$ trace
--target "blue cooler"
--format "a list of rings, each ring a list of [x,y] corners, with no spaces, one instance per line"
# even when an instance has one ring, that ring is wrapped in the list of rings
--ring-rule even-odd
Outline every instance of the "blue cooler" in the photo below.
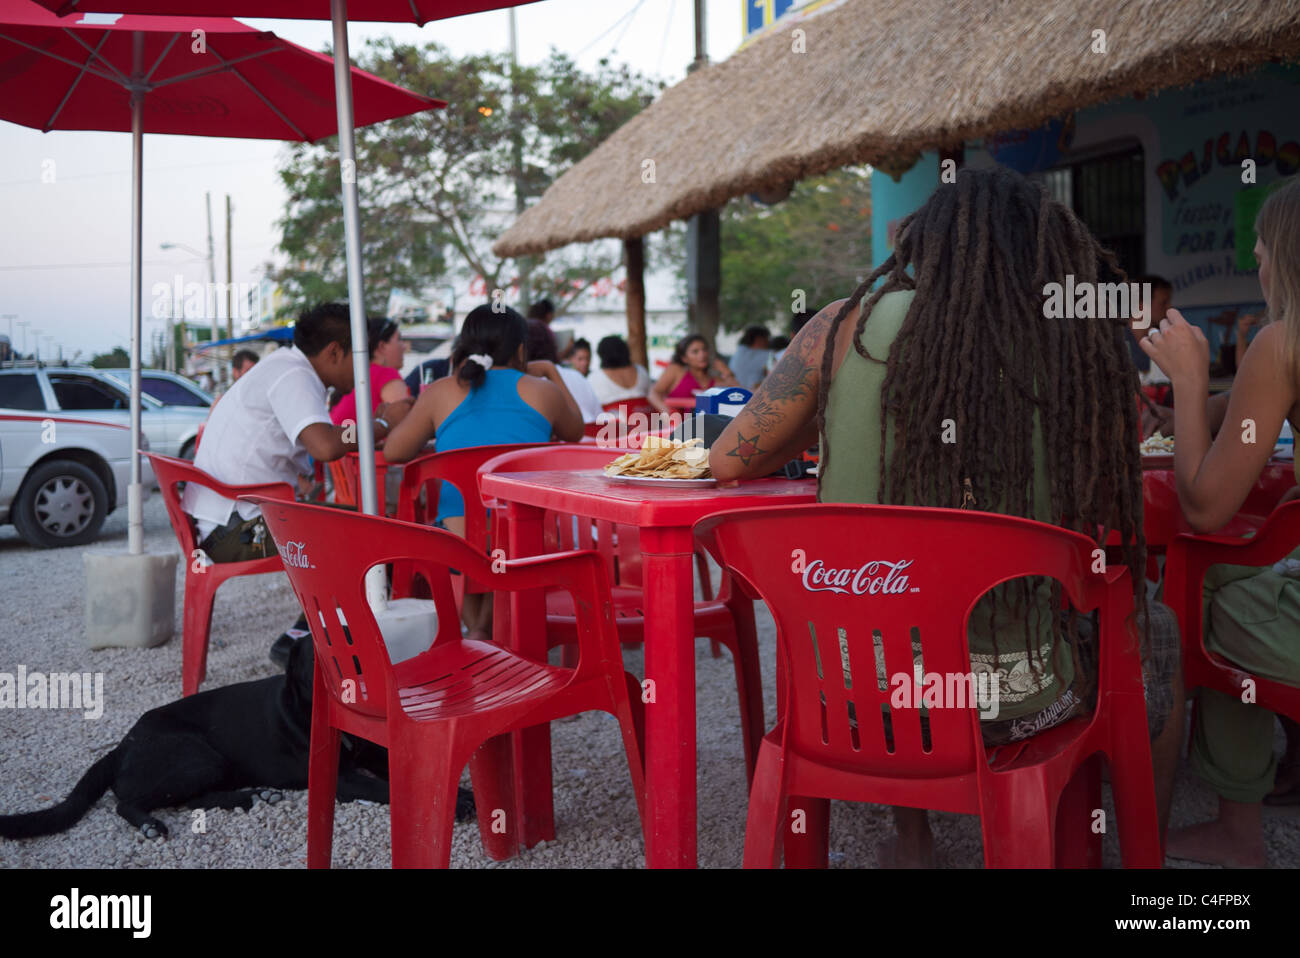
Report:
[[[738,387],[715,387],[696,394],[695,412],[733,417],[737,415],[752,396],[751,391]]]

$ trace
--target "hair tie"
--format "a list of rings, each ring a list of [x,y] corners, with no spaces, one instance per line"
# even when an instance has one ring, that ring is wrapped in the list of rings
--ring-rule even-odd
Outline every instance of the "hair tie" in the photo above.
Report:
[[[485,371],[491,369],[494,364],[491,356],[482,354],[472,354],[467,357],[467,360],[476,362],[483,367]]]

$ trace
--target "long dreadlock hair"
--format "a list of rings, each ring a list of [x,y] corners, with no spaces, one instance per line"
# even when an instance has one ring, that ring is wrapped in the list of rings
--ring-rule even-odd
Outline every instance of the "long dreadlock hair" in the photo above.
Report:
[[[822,358],[817,418],[824,476],[830,471],[832,450],[826,437],[826,411],[837,330],[865,297],[853,337],[853,348],[869,361],[886,363],[881,402],[880,502],[959,506],[973,497],[977,507],[1033,518],[1035,412],[1041,425],[1053,514],[1058,524],[1104,543],[1115,521],[1143,621],[1146,604],[1137,372],[1125,340],[1129,318],[1049,319],[1044,316],[1045,283],[1081,282],[1127,281],[1111,253],[1099,245],[1083,223],[1045,190],[1004,167],[990,170],[962,169],[951,184],[941,184],[922,207],[899,223],[894,251],[854,292],[832,321]],[[861,338],[873,307],[886,292],[914,289],[915,295],[886,360],[871,356]],[[886,463],[886,436],[893,429],[892,458]],[[955,436],[943,427],[949,418],[955,421]],[[1027,606],[1031,586],[1021,582]]]

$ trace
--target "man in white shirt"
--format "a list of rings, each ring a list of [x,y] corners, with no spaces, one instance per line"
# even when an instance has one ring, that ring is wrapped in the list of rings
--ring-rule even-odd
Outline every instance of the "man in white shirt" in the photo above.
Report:
[[[326,387],[346,392],[354,386],[348,306],[328,303],[301,317],[294,328],[294,346],[268,355],[240,377],[211,413],[194,465],[224,484],[237,485],[282,481],[295,484],[298,477],[311,471],[311,458],[328,463],[356,448],[354,436],[330,422]],[[256,506],[238,502],[191,482],[182,496],[182,508],[196,520],[201,550],[214,562],[240,561],[269,555],[273,547]],[[386,411],[396,420],[410,407],[408,403],[379,408],[375,424],[376,439],[386,436],[390,423],[383,417]]]
[[[602,411],[601,406],[585,376],[572,368],[560,366],[554,336],[543,320],[529,318],[526,351],[528,361],[546,360],[555,364],[563,382],[582,414],[584,423],[594,423]]]

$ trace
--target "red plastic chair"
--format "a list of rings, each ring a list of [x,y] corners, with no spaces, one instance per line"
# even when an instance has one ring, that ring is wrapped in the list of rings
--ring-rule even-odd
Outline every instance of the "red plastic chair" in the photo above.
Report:
[[[649,418],[658,412],[644,397],[634,399],[613,401],[602,405],[602,412],[613,415],[612,419],[606,422],[585,424],[584,435],[591,437],[597,437],[609,434],[611,421],[615,429],[620,429],[621,436],[625,441],[629,436],[647,431],[648,425],[654,421]],[[646,425],[637,430],[635,422],[630,428],[629,421],[633,415],[645,416]],[[639,447],[639,442],[627,442],[621,443],[633,448]]]
[[[293,547],[284,567],[308,617],[316,653],[309,773],[308,864],[315,868],[330,866],[340,733],[355,735],[388,748],[393,867],[448,867],[458,782],[466,765],[470,763],[483,847],[498,861],[515,853],[518,846],[508,732],[591,710],[610,712],[619,722],[637,804],[644,828],[643,731],[639,686],[623,670],[602,563],[595,554],[575,553],[507,562],[503,571],[492,573],[490,561],[457,536],[441,530],[317,506],[252,498],[262,507],[277,548]],[[466,571],[504,591],[551,587],[569,590],[580,613],[578,631],[580,658],[573,670],[532,662],[496,644],[463,639],[450,585],[449,566]],[[366,599],[364,579],[369,568],[400,560],[411,561],[430,585],[440,624],[431,648],[393,666]]]
[[[436,518],[441,482],[446,480],[459,491],[466,504],[465,527],[465,540],[485,555],[489,551],[490,543],[486,510],[481,507],[476,472],[482,463],[502,453],[514,450],[553,447],[557,443],[530,443],[488,445],[426,454],[411,460],[404,465],[395,518],[422,525],[432,525]],[[404,562],[395,564],[392,575],[392,596],[397,597],[413,596],[417,587],[413,565]],[[474,592],[493,591],[482,583],[467,582],[462,576],[455,579],[458,598],[464,589]]]
[[[1203,588],[1205,575],[1211,566],[1223,563],[1248,566],[1268,566],[1289,555],[1300,543],[1300,503],[1298,499],[1275,509],[1255,536],[1248,539],[1211,535],[1178,535],[1169,547],[1166,560],[1164,601],[1175,611],[1181,627],[1183,676],[1187,694],[1200,687],[1211,688],[1229,695],[1240,696],[1247,681],[1254,682],[1256,704],[1300,722],[1300,688],[1251,674],[1205,648],[1203,632]]]
[[[295,490],[287,483],[232,486],[218,482],[188,461],[151,453],[141,453],[149,458],[160,488],[169,517],[180,546],[186,569],[185,602],[183,617],[183,696],[195,694],[205,677],[211,617],[216,591],[222,583],[233,577],[283,571],[279,555],[243,562],[201,564],[198,555],[197,529],[194,520],[181,508],[178,484],[191,483],[209,488],[231,499],[246,494],[258,494],[276,499],[293,500]]]
[[[1025,519],[959,510],[820,504],[717,514],[701,520],[695,528],[729,570],[766,601],[777,620],[778,651],[788,687],[776,726],[764,738],[750,796],[744,865],[769,868],[779,862],[792,808],[804,808],[816,861],[825,868],[828,799],[881,803],[980,815],[987,866],[1050,866],[1100,860],[1090,810],[1099,807],[1098,752],[1109,758],[1124,866],[1160,867],[1162,859],[1138,647],[1125,622],[1133,607],[1129,571],[1120,565],[1099,576],[1090,572],[1095,543],[1082,535]],[[880,691],[876,654],[883,652],[886,674],[914,681],[912,640],[919,636],[925,672],[946,677],[971,674],[965,624],[978,599],[992,587],[1013,578],[1035,575],[1054,577],[1079,611],[1101,610],[1098,708],[1091,717],[1076,719],[1001,751],[991,767],[980,732],[978,705],[928,709],[928,731],[923,731],[920,708],[892,708],[893,681]],[[832,570],[848,570],[827,581]]]
[[[335,504],[359,507],[361,502],[360,473],[360,457],[358,452],[353,451],[345,454],[342,458],[329,463],[334,489]],[[386,491],[386,477],[388,465],[381,451],[376,450],[375,457],[377,504],[381,512],[387,512]]]
[[[764,724],[761,674],[752,600],[735,592],[725,574],[716,597],[712,596],[706,557],[701,549],[695,556],[706,598],[694,605],[696,634],[728,649],[734,665],[747,773],[753,775]],[[644,641],[644,615],[645,595],[642,587],[639,537],[635,528],[556,513],[547,513],[543,540],[547,550],[594,549],[601,555],[610,578],[619,638],[625,645],[640,646]],[[627,450],[597,448],[578,444],[543,449],[525,450],[501,454],[480,466],[479,475],[495,472],[519,472],[561,469],[593,469],[602,467]],[[572,600],[564,592],[552,591],[547,594],[547,626],[548,648],[565,646],[566,662],[576,637]],[[505,547],[506,519],[499,511],[494,519],[494,547]]]

